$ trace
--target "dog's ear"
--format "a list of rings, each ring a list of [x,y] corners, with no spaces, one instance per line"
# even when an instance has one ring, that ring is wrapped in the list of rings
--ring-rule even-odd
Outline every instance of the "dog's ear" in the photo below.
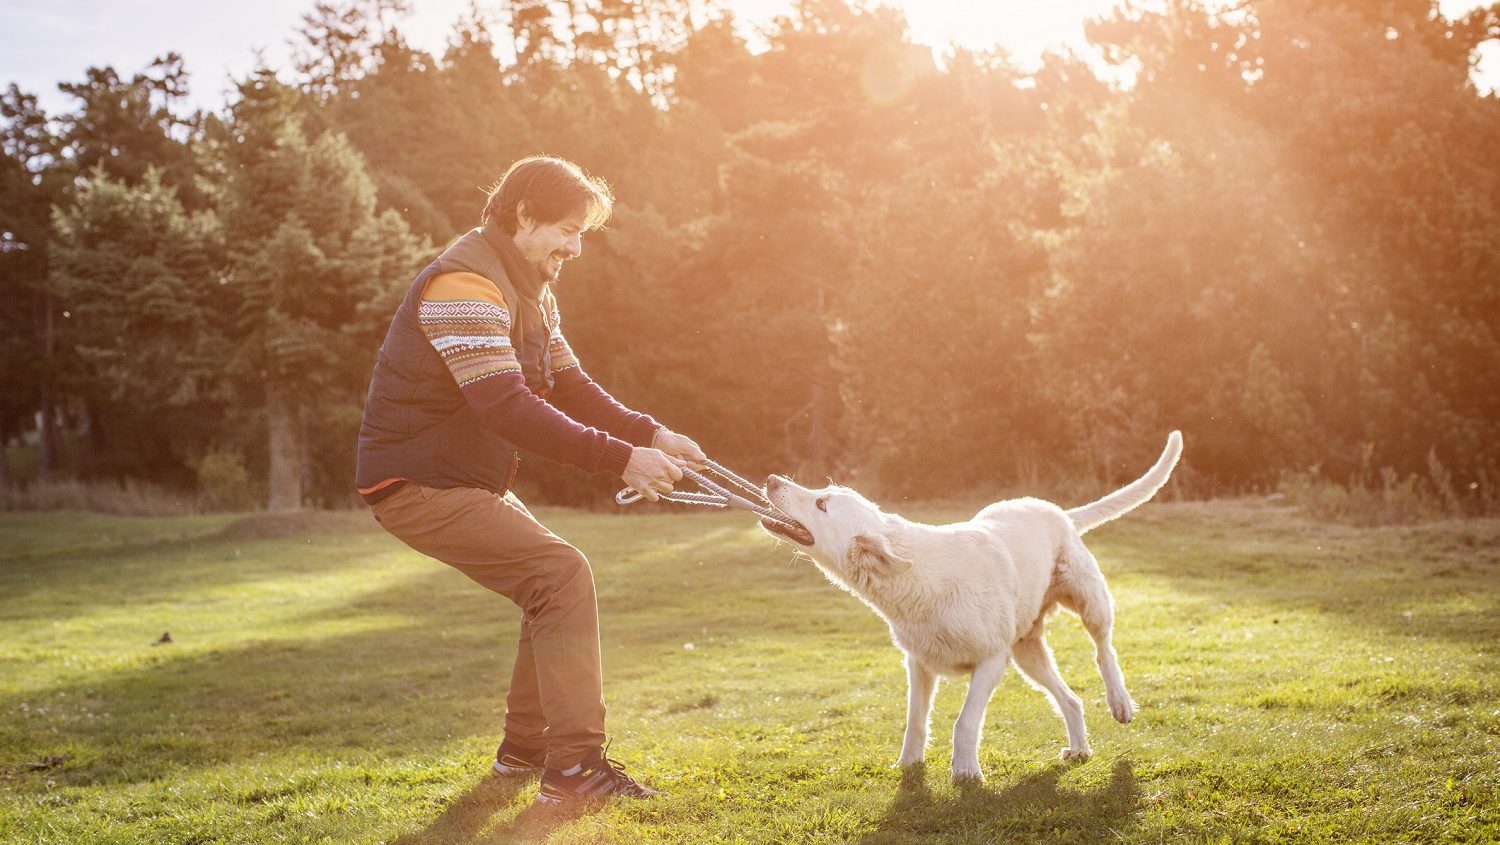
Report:
[[[860,534],[855,536],[851,542],[847,555],[847,563],[851,570],[863,569],[887,577],[900,574],[912,568],[912,562],[895,554],[885,536]]]

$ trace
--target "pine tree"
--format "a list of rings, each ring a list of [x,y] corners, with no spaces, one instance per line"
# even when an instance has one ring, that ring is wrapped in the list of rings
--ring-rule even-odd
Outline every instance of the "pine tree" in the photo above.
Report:
[[[97,449],[91,470],[180,482],[191,476],[188,470],[214,432],[229,393],[222,368],[227,314],[215,265],[218,224],[210,213],[187,214],[160,172],[150,168],[134,186],[113,178],[98,165],[79,186],[69,204],[54,211],[49,285],[58,307],[68,318],[68,336],[83,364],[83,378],[74,391],[85,402]]]
[[[48,168],[56,160],[57,140],[48,128],[48,119],[35,98],[12,84],[0,96],[0,117],[5,121],[0,140],[4,155],[0,159],[0,300],[7,304],[0,312],[0,489],[11,482],[5,446],[29,427],[37,410],[51,408],[52,383],[57,367],[52,319],[54,313],[45,284],[50,227],[49,210],[63,184]],[[44,424],[40,470],[45,475],[52,471],[50,424]],[[44,419],[50,420],[52,414],[44,410]]]
[[[164,183],[172,187],[186,207],[196,210],[205,204],[195,184],[197,168],[191,143],[201,116],[180,114],[180,104],[187,91],[188,75],[180,56],[172,52],[154,60],[146,71],[124,78],[112,67],[88,68],[83,81],[63,83],[58,88],[78,100],[75,110],[62,116],[61,150],[63,158],[55,164],[79,176],[101,165],[108,174],[136,185],[150,168],[158,170]]]
[[[418,268],[421,246],[395,211],[376,213],[375,190],[361,158],[342,135],[330,132],[310,139],[303,129],[295,90],[279,82],[272,71],[261,69],[239,86],[239,98],[217,138],[224,177],[220,201],[230,292],[237,309],[232,356],[234,371],[255,387],[264,410],[268,450],[268,508],[300,508],[309,493],[307,479],[317,467],[308,445],[336,427],[346,450],[355,437],[347,414],[336,413],[339,407],[357,406],[376,346],[400,290]],[[325,488],[321,498],[337,495]]]
[[[375,66],[382,46],[391,43],[399,43],[400,37],[395,28],[395,21],[410,11],[410,0],[318,0],[311,12],[303,14],[298,39],[293,41],[296,69],[300,74],[304,90],[322,103],[347,90]]]
[[[204,202],[195,185],[196,170],[191,144],[199,116],[182,113],[180,102],[186,92],[187,76],[180,57],[170,52],[127,80],[110,67],[88,69],[83,81],[63,83],[58,88],[77,99],[76,109],[51,119],[36,106],[35,98],[11,86],[4,98],[6,164],[1,205],[7,241],[0,264],[0,281],[5,287],[9,328],[2,344],[19,355],[41,356],[42,366],[6,368],[16,385],[7,392],[0,427],[5,439],[19,432],[23,418],[36,414],[40,422],[39,476],[46,480],[62,467],[63,413],[99,406],[100,399],[85,392],[90,380],[67,338],[71,321],[47,285],[51,206],[68,204],[75,186],[96,166],[131,184],[138,184],[153,167],[164,184],[171,186],[188,206],[200,209]]]

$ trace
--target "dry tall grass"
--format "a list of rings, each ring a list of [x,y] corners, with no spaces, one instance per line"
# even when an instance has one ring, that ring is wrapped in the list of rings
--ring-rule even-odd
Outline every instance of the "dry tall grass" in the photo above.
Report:
[[[0,512],[74,510],[125,516],[164,516],[187,515],[200,512],[197,497],[133,480],[123,482],[66,480],[49,482],[36,481],[20,487],[0,488]]]

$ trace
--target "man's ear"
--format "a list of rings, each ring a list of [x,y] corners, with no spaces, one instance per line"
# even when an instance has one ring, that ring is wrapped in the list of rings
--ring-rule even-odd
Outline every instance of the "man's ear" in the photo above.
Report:
[[[854,536],[847,553],[847,564],[851,570],[866,570],[878,575],[889,577],[903,573],[912,567],[912,562],[895,554],[888,541],[884,536],[863,534]]]
[[[530,211],[528,200],[520,200],[517,205],[515,213],[518,230],[529,230],[534,227],[535,221],[532,217]]]

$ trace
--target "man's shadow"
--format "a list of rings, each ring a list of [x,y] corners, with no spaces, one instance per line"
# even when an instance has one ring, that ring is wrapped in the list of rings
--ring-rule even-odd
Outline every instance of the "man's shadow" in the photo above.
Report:
[[[938,798],[928,788],[924,766],[913,767],[903,772],[895,798],[875,828],[860,839],[861,845],[918,841],[925,837],[956,837],[986,841],[1028,841],[1063,837],[1071,841],[1106,841],[1138,822],[1140,791],[1128,759],[1115,762],[1108,782],[1093,789],[1075,790],[1059,787],[1059,780],[1072,766],[1059,762],[1003,785],[961,784],[954,795]]]
[[[543,840],[561,825],[601,806],[596,804],[581,804],[575,807],[549,807],[530,804],[512,819],[487,832],[480,833],[492,817],[508,809],[526,788],[537,781],[535,777],[494,777],[486,775],[462,794],[452,800],[440,815],[421,830],[403,835],[395,840],[392,845],[484,845],[517,842],[534,842]]]
[[[509,807],[520,793],[536,779],[526,777],[504,778],[485,775],[463,793],[450,801],[442,813],[428,823],[424,829],[403,835],[394,840],[393,845],[447,845],[473,842],[491,818]]]

